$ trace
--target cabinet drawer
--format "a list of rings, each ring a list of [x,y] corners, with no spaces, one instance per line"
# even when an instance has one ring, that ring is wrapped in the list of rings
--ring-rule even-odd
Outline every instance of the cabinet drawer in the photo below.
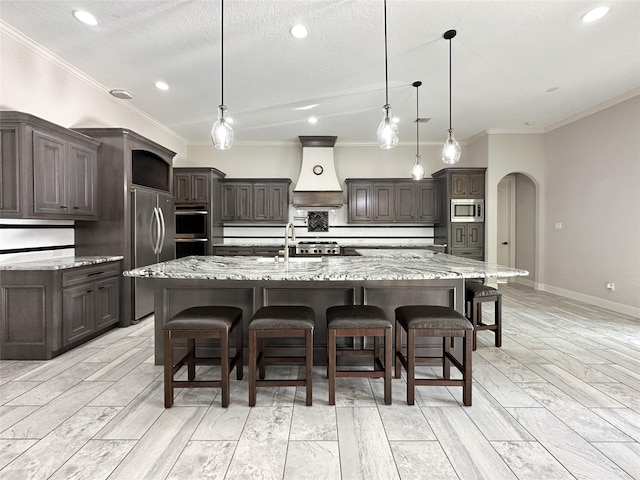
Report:
[[[251,256],[253,253],[253,247],[216,247],[213,249],[214,255],[223,256]]]
[[[70,269],[62,274],[63,287],[67,287],[81,284],[86,282],[90,282],[120,275],[120,262],[111,262],[87,267],[81,267]]]

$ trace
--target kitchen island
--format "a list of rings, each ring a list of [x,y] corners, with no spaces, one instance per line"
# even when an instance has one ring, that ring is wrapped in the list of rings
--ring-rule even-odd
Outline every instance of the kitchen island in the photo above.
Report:
[[[314,334],[315,363],[323,364],[326,360],[326,308],[333,305],[346,304],[374,304],[380,306],[392,320],[396,306],[412,304],[428,304],[450,306],[460,312],[464,312],[464,281],[470,278],[497,278],[529,275],[527,271],[437,253],[427,250],[411,250],[359,249],[360,256],[331,256],[308,258],[292,257],[287,264],[263,257],[193,256],[147,266],[125,272],[125,276],[149,279],[154,284],[155,306],[155,364],[163,364],[162,328],[166,321],[181,310],[195,305],[232,305],[242,308],[245,329],[254,312],[260,307],[270,305],[307,305],[315,309],[316,327]],[[366,340],[353,339],[352,348],[366,347]]]

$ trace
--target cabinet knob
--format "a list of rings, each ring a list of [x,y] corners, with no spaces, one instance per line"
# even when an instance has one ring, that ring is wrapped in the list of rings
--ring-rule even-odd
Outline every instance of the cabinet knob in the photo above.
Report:
[[[502,242],[502,245],[508,245],[508,242],[504,241],[506,242]]]
[[[59,208],[63,209],[67,209],[69,207],[62,205],[61,204]]]

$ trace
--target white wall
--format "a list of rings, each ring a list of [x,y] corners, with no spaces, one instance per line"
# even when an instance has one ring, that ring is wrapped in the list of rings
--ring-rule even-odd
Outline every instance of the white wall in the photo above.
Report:
[[[0,109],[26,112],[67,128],[78,127],[121,127],[130,129],[176,152],[176,162],[185,161],[187,149],[186,141],[166,127],[132,106],[124,100],[117,99],[109,94],[107,88],[97,83],[75,68],[0,21],[0,55],[2,66],[0,78]],[[38,260],[55,256],[74,255],[74,248],[62,248],[74,244],[73,221],[16,220],[0,219],[3,227],[0,231],[0,262]],[[33,251],[22,253],[13,252],[25,248]]]
[[[611,307],[622,305],[629,306],[628,313],[639,315],[640,309],[640,175],[640,94],[627,100],[545,134],[545,182],[544,208],[547,213],[541,225],[545,251],[543,257],[544,273],[542,281],[546,290]],[[615,282],[616,289],[613,293],[605,288],[606,282]],[[563,222],[561,231],[554,228],[555,222]]]
[[[538,275],[536,270],[537,234],[539,229],[538,224],[538,219],[536,207],[536,189],[535,185],[528,176],[519,173],[514,175],[515,179],[516,199],[515,252],[515,267],[529,271],[530,275],[526,278],[522,277],[515,277],[514,280],[518,283],[521,279],[525,285],[534,286]]]

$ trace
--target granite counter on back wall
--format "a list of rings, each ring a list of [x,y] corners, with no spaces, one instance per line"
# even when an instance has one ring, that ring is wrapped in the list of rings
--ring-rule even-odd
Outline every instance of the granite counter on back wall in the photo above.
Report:
[[[0,264],[0,271],[5,270],[61,270],[86,266],[96,265],[98,264],[122,260],[124,256],[74,256],[70,257],[56,257],[48,259],[35,261],[22,261],[8,262],[4,264]]]

